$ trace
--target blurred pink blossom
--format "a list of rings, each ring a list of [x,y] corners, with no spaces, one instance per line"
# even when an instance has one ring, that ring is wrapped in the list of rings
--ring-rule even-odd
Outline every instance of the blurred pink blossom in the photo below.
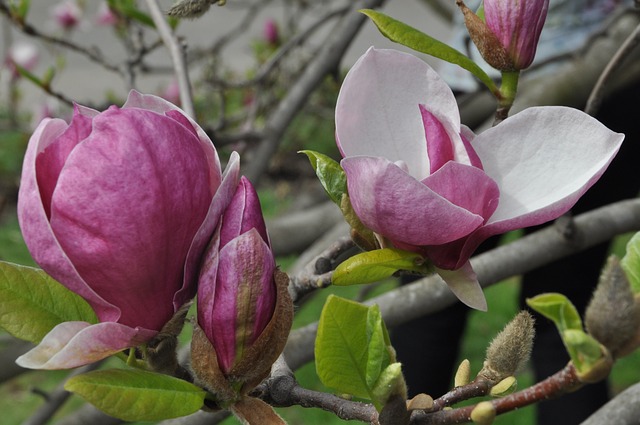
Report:
[[[165,86],[160,95],[164,99],[176,105],[180,106],[180,90],[178,81],[176,79],[172,79],[167,86]]]
[[[52,8],[52,14],[55,21],[58,26],[65,30],[71,30],[78,26],[83,14],[82,10],[75,1],[67,0],[57,4],[57,5]]]
[[[271,19],[266,19],[263,29],[263,37],[266,42],[272,45],[278,45],[280,41],[279,32],[278,26],[275,20]]]
[[[19,41],[12,45],[9,49],[5,60],[5,64],[12,74],[12,79],[17,79],[20,75],[17,70],[15,64],[29,71],[32,71],[37,65],[39,58],[39,54],[37,46],[35,44],[25,41]]]
[[[99,6],[95,17],[95,21],[97,25],[104,26],[113,26],[117,24],[120,19],[118,14],[111,9],[106,1],[102,1]]]

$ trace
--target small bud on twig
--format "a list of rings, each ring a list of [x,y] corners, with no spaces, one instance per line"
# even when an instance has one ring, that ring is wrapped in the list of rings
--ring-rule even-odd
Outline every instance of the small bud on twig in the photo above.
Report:
[[[517,387],[517,379],[513,376],[509,376],[496,384],[492,387],[490,391],[490,395],[494,397],[501,397],[505,396],[514,392]]]
[[[226,0],[181,0],[170,8],[167,12],[167,15],[179,18],[184,18],[193,19],[198,18],[205,14],[209,9],[211,5],[216,3],[221,6],[225,4]]]
[[[454,380],[454,387],[458,387],[466,385],[470,382],[470,363],[468,359],[464,359],[459,366],[456,372]]]
[[[492,403],[487,401],[482,402],[478,403],[471,413],[470,417],[473,422],[479,425],[491,425],[495,418],[496,414],[496,410]]]

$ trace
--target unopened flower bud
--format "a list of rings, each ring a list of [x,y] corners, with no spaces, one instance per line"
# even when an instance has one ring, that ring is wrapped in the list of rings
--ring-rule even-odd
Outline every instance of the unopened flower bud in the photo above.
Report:
[[[524,69],[530,66],[535,56],[538,42],[547,15],[549,0],[532,0],[528,1],[514,0],[484,0],[484,22],[472,11],[465,6],[462,0],[457,0],[456,3],[464,14],[465,22],[471,38],[486,62],[495,68],[502,71],[512,71]]]
[[[263,29],[263,37],[265,41],[271,45],[275,46],[279,44],[280,40],[279,31],[277,23],[273,19],[269,19],[265,21]]]
[[[222,404],[234,401],[236,397],[245,394],[267,377],[273,364],[284,347],[291,325],[293,314],[292,302],[287,289],[289,277],[276,269],[257,195],[249,180],[243,177],[205,254],[199,280],[198,297],[198,325],[202,332],[198,331],[198,341],[192,346],[193,368],[203,386],[219,394],[219,387],[229,386],[233,391],[220,394]],[[212,350],[215,354],[215,359],[209,354]]]
[[[588,331],[594,338],[608,349],[614,358],[619,358],[633,351],[640,343],[638,339],[640,328],[640,306],[636,301],[625,273],[621,267],[619,261],[615,256],[611,256],[603,269],[598,285],[588,306],[585,313],[585,324]]]
[[[526,363],[530,357],[535,333],[534,328],[534,319],[527,311],[521,311],[494,339],[488,347],[485,361],[482,370],[477,374],[492,382],[496,383],[510,376],[516,375]]]

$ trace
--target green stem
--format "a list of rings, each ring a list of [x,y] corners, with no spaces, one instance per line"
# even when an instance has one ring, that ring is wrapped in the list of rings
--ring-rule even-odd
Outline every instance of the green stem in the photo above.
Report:
[[[500,96],[498,99],[498,107],[495,115],[494,126],[507,118],[516,96],[520,71],[502,71],[502,83],[500,89]]]

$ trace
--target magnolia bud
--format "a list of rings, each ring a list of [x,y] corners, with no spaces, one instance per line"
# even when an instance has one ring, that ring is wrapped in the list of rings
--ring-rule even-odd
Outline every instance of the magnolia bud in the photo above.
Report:
[[[514,71],[524,69],[530,66],[535,56],[538,42],[547,15],[549,0],[530,0],[526,2],[518,0],[484,0],[484,22],[472,11],[465,6],[462,0],[457,0],[456,3],[464,14],[465,22],[471,38],[486,62],[496,69],[503,71]]]
[[[293,307],[288,291],[289,277],[276,269],[257,195],[250,182],[243,177],[234,196],[224,214],[221,223],[206,252],[200,275],[198,293],[198,328],[192,344],[192,368],[203,386],[216,394],[222,407],[236,401],[267,377],[273,364],[283,349],[292,323]]]
[[[588,331],[591,335],[609,350],[615,359],[632,352],[639,344],[638,337],[640,326],[640,306],[636,301],[625,273],[621,267],[619,261],[615,256],[610,256],[603,270],[598,285],[588,306],[585,313],[585,324]]]
[[[521,311],[494,339],[488,347],[485,361],[482,370],[477,374],[494,383],[496,383],[510,376],[517,374],[529,359],[532,348],[535,333],[534,328],[534,319],[527,311]]]

